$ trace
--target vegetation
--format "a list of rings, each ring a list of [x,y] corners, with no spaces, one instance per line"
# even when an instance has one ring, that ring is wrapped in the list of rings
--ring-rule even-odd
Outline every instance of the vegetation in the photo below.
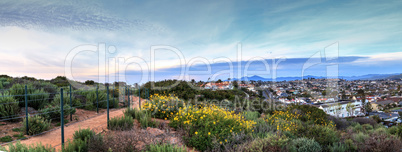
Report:
[[[20,144],[22,143],[18,142],[14,145],[11,143],[10,145],[9,143],[8,149],[9,147],[8,152],[55,152],[55,149],[48,145],[45,146],[40,143],[35,145],[34,144],[30,145]],[[0,150],[6,151],[5,147],[4,149],[0,148]]]
[[[41,110],[39,111],[42,113],[42,117],[43,117],[49,120],[53,120],[60,121],[61,113],[61,109],[60,105],[48,105],[48,106]],[[64,114],[64,118],[65,118],[71,114],[74,114],[76,111],[77,110],[73,107],[69,107],[71,106],[65,104],[63,107]]]
[[[66,152],[86,152],[90,149],[88,149],[89,140],[93,138],[95,136],[95,132],[94,132],[88,128],[89,129],[80,129],[74,133],[73,138],[73,140],[68,142],[67,145],[68,146],[63,147],[63,151]]]
[[[154,144],[152,145],[148,145],[146,149],[147,149],[146,152],[184,152],[188,151],[183,147],[180,147],[175,145],[167,144]]]
[[[256,122],[247,120],[240,114],[235,114],[234,111],[228,111],[222,108],[218,107],[214,105],[206,105],[198,107],[190,106],[179,109],[178,113],[172,114],[171,119],[170,125],[175,128],[184,128],[187,135],[184,140],[187,141],[189,146],[194,147],[200,150],[205,150],[212,147],[212,139],[217,139],[218,142],[226,142],[229,140],[226,138],[232,134],[244,132],[249,133],[253,132],[253,128]]]
[[[143,87],[149,89],[149,93],[149,94],[170,95],[174,94],[177,97],[186,101],[193,100],[203,101],[205,100],[207,101],[216,100],[221,101],[225,100],[234,101],[237,95],[240,99],[242,99],[246,96],[244,92],[240,90],[235,89],[233,90],[219,90],[213,91],[200,89],[200,85],[202,85],[202,83],[189,82],[177,80],[164,80],[166,81],[153,82],[149,82],[143,85],[145,86]],[[168,89],[151,89],[151,83],[154,83],[154,86],[159,87],[164,87]],[[141,97],[144,98],[146,94],[145,89],[141,89]],[[173,85],[176,84],[178,85]]]
[[[20,111],[20,107],[18,106],[18,102],[7,92],[4,92],[0,98],[0,118],[3,119],[9,119],[15,117]]]
[[[134,121],[132,117],[128,116],[124,116],[122,117],[116,117],[109,120],[108,128],[112,130],[128,130],[132,128],[133,126]]]
[[[29,123],[28,135],[34,135],[40,133],[49,129],[50,127],[51,121],[44,118],[38,115],[34,115],[36,116],[32,116],[28,117],[28,125]],[[26,129],[26,118],[24,118],[21,124],[22,126],[22,130],[25,131]]]
[[[12,141],[12,137],[10,136],[5,136],[0,138],[0,142],[8,142]]]

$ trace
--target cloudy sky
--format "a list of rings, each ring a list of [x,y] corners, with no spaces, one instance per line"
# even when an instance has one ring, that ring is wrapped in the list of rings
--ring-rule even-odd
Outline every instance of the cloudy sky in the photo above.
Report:
[[[205,80],[209,77],[223,78],[250,75],[260,75],[264,77],[314,75],[324,76],[329,73],[345,76],[372,74],[402,73],[402,1],[305,1],[301,0],[293,1],[141,1],[116,0],[112,2],[95,0],[90,2],[74,1],[57,1],[33,0],[21,2],[6,0],[1,0],[0,5],[0,65],[1,73],[13,76],[33,76],[38,78],[49,79],[59,75],[64,75],[76,80],[112,81],[117,77],[122,81],[133,83],[140,81],[180,78],[187,79]]]

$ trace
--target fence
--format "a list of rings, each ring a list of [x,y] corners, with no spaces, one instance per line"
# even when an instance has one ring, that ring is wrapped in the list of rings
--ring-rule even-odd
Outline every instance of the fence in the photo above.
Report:
[[[111,108],[118,108],[122,103],[122,107],[130,107],[130,96],[134,95],[134,88],[120,87],[120,89],[115,89],[115,85],[110,91],[108,84],[105,90],[100,90],[99,86],[92,90],[73,89],[71,85],[67,87],[58,88],[52,87],[43,87],[39,90],[26,84],[25,86],[7,89],[0,89],[0,123],[5,123],[5,125],[0,125],[1,130],[7,132],[14,128],[3,129],[10,124],[15,125],[17,122],[23,124],[18,128],[24,128],[22,125],[24,125],[26,129],[22,131],[28,136],[23,138],[29,138],[43,134],[61,128],[61,144],[64,145],[64,126],[74,124],[94,117],[100,114],[100,110],[107,110],[103,112],[107,114],[107,124],[109,124],[109,113]],[[29,123],[29,119],[33,116],[40,116],[49,120],[59,122],[60,126],[40,133],[32,134],[29,133],[30,124]],[[83,109],[96,111],[96,115],[90,116],[80,115],[76,113],[72,114],[71,110]],[[2,146],[23,139],[18,139],[0,144]],[[146,99],[149,99],[149,90],[145,88]],[[141,108],[141,98],[139,98],[139,104]],[[140,97],[141,94],[140,87],[138,96]],[[119,99],[115,100],[117,96]],[[26,120],[23,122],[20,120]],[[73,116],[75,120],[74,123]]]

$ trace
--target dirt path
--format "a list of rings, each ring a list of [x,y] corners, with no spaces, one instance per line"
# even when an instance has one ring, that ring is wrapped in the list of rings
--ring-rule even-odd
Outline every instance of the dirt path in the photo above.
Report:
[[[64,127],[64,136],[65,142],[66,144],[68,140],[72,140],[73,136],[74,133],[81,128],[82,129],[90,128],[93,130],[97,133],[102,132],[102,131],[107,129],[107,113],[103,113],[83,121],[72,124]],[[49,145],[56,148],[56,151],[60,150],[62,146],[61,145],[61,128],[59,128],[52,131],[45,133],[42,135],[37,136],[29,138],[25,140],[19,141],[23,144],[31,145],[32,144],[42,143],[42,145]],[[109,114],[109,118],[117,117],[125,115],[122,112],[126,109],[124,108],[120,109],[115,109],[110,111]],[[138,101],[138,97],[132,97],[134,98],[130,98],[132,102],[131,103],[131,107],[139,108]]]

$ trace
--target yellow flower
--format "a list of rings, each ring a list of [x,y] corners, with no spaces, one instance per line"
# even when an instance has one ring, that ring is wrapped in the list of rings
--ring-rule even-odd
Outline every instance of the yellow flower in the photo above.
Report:
[[[195,135],[199,134],[197,133],[199,132],[195,132]]]
[[[210,132],[208,132],[208,135],[210,135]]]

